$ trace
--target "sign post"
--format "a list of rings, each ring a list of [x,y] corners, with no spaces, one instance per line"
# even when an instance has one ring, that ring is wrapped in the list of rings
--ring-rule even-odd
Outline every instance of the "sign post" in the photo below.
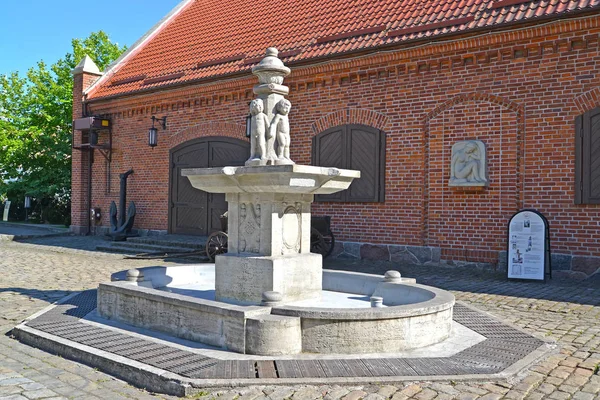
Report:
[[[551,278],[551,257],[549,237],[549,228],[547,219],[538,211],[525,209],[520,211],[513,215],[509,221],[508,228],[508,279],[518,279],[546,281],[547,278]]]

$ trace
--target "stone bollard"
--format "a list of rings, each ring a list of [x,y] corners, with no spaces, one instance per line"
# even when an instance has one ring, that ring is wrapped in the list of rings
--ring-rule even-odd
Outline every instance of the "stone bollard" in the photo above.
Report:
[[[383,307],[383,297],[373,296],[369,299],[371,300],[371,307],[374,308],[379,308]]]
[[[395,283],[400,283],[402,280],[401,275],[399,271],[392,270],[385,272],[384,278],[384,282]]]
[[[283,295],[279,292],[275,291],[266,291],[262,293],[262,297],[261,306],[267,306],[271,307],[276,306],[281,304],[283,299]]]
[[[147,280],[145,280],[144,273],[138,269],[131,269],[127,271],[126,280],[129,283],[138,286],[150,288],[153,288],[152,282]]]

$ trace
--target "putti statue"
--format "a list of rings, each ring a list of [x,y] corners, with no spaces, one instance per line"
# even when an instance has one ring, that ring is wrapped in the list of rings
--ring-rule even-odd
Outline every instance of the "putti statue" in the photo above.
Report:
[[[295,164],[290,158],[290,127],[288,115],[291,109],[291,102],[283,97],[289,93],[289,88],[283,85],[284,77],[290,74],[290,70],[278,57],[278,51],[274,48],[267,48],[266,56],[258,65],[253,68],[253,73],[259,78],[259,85],[254,87],[254,92],[258,98],[252,101],[250,107],[251,117],[251,155],[244,165],[248,166],[281,165]],[[274,145],[277,139],[277,146]]]

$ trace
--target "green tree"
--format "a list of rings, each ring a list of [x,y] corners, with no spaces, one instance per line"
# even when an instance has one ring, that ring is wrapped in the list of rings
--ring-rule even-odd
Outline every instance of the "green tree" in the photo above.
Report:
[[[25,195],[32,196],[35,200],[36,212],[39,219],[67,223],[70,211],[72,98],[73,80],[71,72],[85,55],[89,55],[102,70],[118,57],[126,48],[110,41],[106,33],[99,31],[84,39],[72,39],[72,51],[50,66],[40,60],[35,67],[30,68],[24,77],[15,72],[8,75],[0,75],[0,194],[8,195],[9,199],[21,204]]]

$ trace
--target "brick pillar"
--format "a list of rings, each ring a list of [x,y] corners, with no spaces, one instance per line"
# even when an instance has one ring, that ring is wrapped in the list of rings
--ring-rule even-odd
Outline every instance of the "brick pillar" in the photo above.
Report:
[[[89,214],[87,194],[88,182],[88,168],[89,152],[73,149],[72,152],[72,172],[71,213],[71,231],[78,234],[85,234],[87,231]],[[84,95],[84,91],[90,87],[102,74],[91,58],[86,56],[72,72],[74,80],[73,91],[73,119],[81,118],[85,112],[83,108]],[[74,146],[81,144],[82,135],[81,131],[75,131],[74,138]]]

